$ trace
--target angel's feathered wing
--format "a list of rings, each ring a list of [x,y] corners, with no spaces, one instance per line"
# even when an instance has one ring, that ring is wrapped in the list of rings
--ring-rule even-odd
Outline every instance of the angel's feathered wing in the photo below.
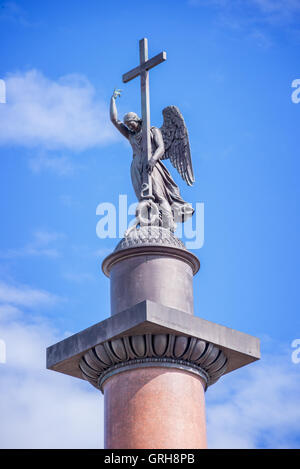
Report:
[[[195,182],[191,158],[189,141],[187,129],[182,115],[178,108],[172,105],[164,108],[162,112],[164,120],[162,127],[160,129],[162,134],[165,147],[165,153],[162,159],[170,159],[172,164],[178,171],[181,176],[190,187]]]

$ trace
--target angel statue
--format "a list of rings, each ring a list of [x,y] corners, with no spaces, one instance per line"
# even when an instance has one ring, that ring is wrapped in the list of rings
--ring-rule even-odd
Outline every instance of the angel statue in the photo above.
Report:
[[[116,99],[120,94],[121,90],[115,90],[111,98],[110,109],[110,118],[112,122],[122,135],[128,139],[133,151],[133,159],[131,165],[131,180],[137,198],[139,202],[137,207],[135,224],[125,233],[125,237],[133,229],[139,225],[157,225],[175,232],[177,222],[183,222],[193,215],[194,210],[190,204],[182,199],[177,185],[161,160],[168,159],[177,170],[185,182],[190,186],[194,183],[194,179],[187,128],[182,115],[176,106],[167,106],[162,112],[164,121],[161,128],[150,127],[151,149],[151,157],[148,161],[143,150],[142,133],[142,121],[136,113],[130,112],[125,115],[122,123],[118,118],[116,104]],[[145,195],[145,190],[148,185],[149,178],[151,178],[151,195]],[[148,216],[143,215],[146,207]]]

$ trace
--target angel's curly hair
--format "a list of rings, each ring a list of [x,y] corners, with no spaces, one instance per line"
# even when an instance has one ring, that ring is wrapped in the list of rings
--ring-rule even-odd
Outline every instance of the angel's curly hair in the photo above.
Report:
[[[136,113],[132,112],[128,112],[128,113],[124,115],[123,121],[126,125],[126,122],[135,121],[140,123],[141,125],[142,121],[142,120]]]

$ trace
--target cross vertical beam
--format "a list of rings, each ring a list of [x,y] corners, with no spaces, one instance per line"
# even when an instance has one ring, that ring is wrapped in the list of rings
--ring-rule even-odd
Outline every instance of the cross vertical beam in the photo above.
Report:
[[[144,157],[148,162],[151,157],[151,149],[150,126],[150,100],[149,77],[149,71],[146,69],[140,71],[141,83],[141,95],[142,125],[142,145],[144,152]],[[141,65],[148,61],[148,42],[146,38],[144,38],[139,41],[140,63]],[[144,180],[145,186],[142,194],[142,198],[152,198],[152,180],[150,175],[145,174]]]
[[[138,76],[141,78],[141,99],[142,121],[142,140],[143,156],[146,163],[150,159],[152,155],[150,131],[150,101],[149,78],[149,70],[159,64],[166,60],[166,52],[163,52],[148,60],[148,42],[147,38],[144,38],[139,41],[140,65],[136,67],[122,76],[123,83],[127,83]],[[151,176],[146,173],[143,176],[143,185],[144,189],[142,191],[141,198],[147,199],[152,198],[152,181]]]

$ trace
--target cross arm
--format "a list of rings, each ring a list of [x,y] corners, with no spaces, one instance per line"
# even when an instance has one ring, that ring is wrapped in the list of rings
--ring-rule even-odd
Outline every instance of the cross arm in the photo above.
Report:
[[[167,59],[166,52],[164,51],[159,54],[148,60],[142,64],[128,72],[123,75],[122,78],[123,83],[126,83],[130,81],[136,77],[141,74],[142,71],[149,70],[159,64],[163,62]]]

